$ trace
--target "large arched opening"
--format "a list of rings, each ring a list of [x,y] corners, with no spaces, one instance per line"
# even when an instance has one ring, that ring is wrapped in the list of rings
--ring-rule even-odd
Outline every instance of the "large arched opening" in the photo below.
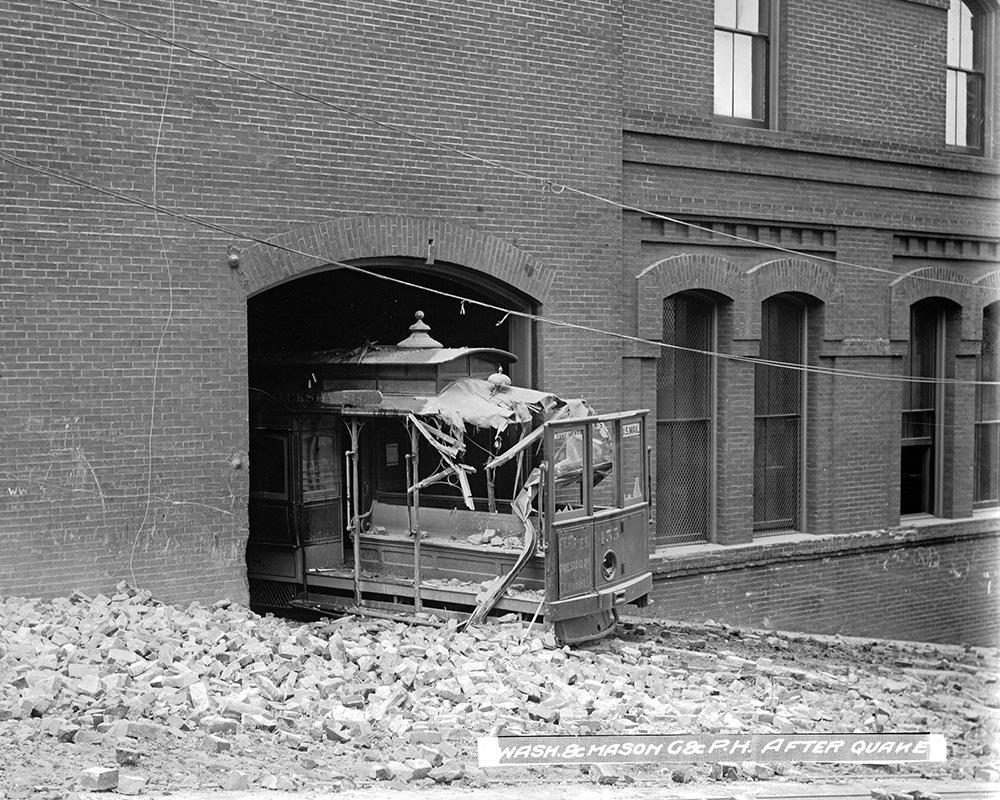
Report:
[[[447,348],[490,348],[511,353],[518,359],[507,367],[515,384],[532,388],[537,378],[534,325],[524,314],[537,313],[540,302],[496,277],[449,262],[400,256],[360,259],[287,276],[250,295],[247,300],[250,407],[250,504],[247,560],[251,604],[260,610],[284,608],[305,584],[306,571],[349,569],[354,556],[350,535],[350,468],[345,466],[345,454],[352,440],[338,417],[322,411],[310,412],[290,397],[314,387],[315,378],[300,367],[319,353],[364,352],[372,345],[395,345],[407,338],[419,310],[431,336]],[[384,455],[386,464],[370,465],[352,480],[365,508],[371,508],[371,499],[389,487],[407,449],[404,427],[396,421],[373,418],[357,431],[362,451]],[[272,395],[275,372],[292,380],[283,384],[292,394]],[[425,496],[424,506],[434,502]]]
[[[537,313],[537,300],[495,278],[447,262],[429,265],[415,258],[365,259],[352,264],[358,271],[339,266],[308,272],[248,297],[248,350],[251,363],[263,353],[353,349],[370,344],[394,345],[406,337],[417,310],[422,310],[435,338],[447,347],[470,346],[499,348],[513,353],[519,359],[512,366],[512,378],[517,385],[533,387],[537,380],[537,361],[533,321],[521,315]]]

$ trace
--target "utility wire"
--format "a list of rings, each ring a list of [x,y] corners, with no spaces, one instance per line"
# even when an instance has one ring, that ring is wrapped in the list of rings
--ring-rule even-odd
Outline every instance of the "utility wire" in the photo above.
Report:
[[[1000,381],[966,381],[950,378],[928,378],[916,376],[901,376],[790,363],[687,347],[606,330],[578,323],[564,321],[501,306],[372,271],[361,267],[270,241],[194,215],[168,208],[116,190],[102,186],[0,150],[0,160],[143,208],[189,222],[194,225],[225,234],[230,237],[252,242],[315,261],[320,266],[335,266],[376,279],[441,296],[536,322],[676,351],[681,351],[738,362],[769,366],[811,373],[909,384],[920,383],[930,384],[1000,386]]]
[[[514,166],[486,158],[463,148],[445,143],[404,127],[384,121],[276,80],[267,76],[212,55],[73,0],[61,0],[68,5],[232,71],[254,79],[272,87],[406,137],[452,153],[469,160],[537,182],[557,194],[567,191],[578,196],[608,205],[622,211],[629,211],[733,240],[811,260],[883,274],[898,278],[903,275],[890,269],[875,267],[807,253],[714,229],[674,217],[627,204],[566,184],[559,183]],[[971,282],[961,282],[926,276],[919,279],[940,284],[987,290],[991,288]]]

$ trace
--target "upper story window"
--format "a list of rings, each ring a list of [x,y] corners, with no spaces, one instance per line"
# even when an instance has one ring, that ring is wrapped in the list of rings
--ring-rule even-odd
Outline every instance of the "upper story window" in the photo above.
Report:
[[[715,64],[714,111],[716,115],[763,124],[767,122],[769,110],[769,76],[771,56],[771,24],[772,0],[715,0]]]
[[[946,144],[978,152],[983,149],[985,111],[986,15],[982,8],[965,0],[951,0],[948,16],[948,37],[946,103]]]

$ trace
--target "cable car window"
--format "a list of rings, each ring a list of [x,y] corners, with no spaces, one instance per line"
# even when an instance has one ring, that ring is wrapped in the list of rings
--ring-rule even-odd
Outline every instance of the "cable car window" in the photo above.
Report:
[[[340,479],[339,462],[335,448],[335,437],[328,433],[313,433],[304,431],[302,437],[302,489],[303,501],[307,501],[340,496]]]
[[[394,495],[396,503],[404,504],[407,485],[406,469],[408,462],[406,457],[410,450],[409,435],[403,424],[396,420],[387,421],[377,420],[370,423],[376,432],[375,458],[376,484],[379,500],[385,500]]]
[[[594,512],[620,507],[619,489],[615,447],[614,440],[608,427],[603,422],[589,425],[592,445],[592,499]]]
[[[251,542],[259,544],[263,543],[287,546],[296,546],[296,539],[291,520],[291,509],[288,505],[263,502],[250,502],[249,507],[249,538]]]
[[[587,465],[585,455],[585,426],[559,427],[553,433],[554,454],[552,460],[554,483],[556,517],[561,518],[572,518],[586,516],[591,512],[587,508],[588,492],[584,475]]]
[[[288,439],[286,434],[255,432],[251,435],[250,450],[250,490],[253,495],[284,499],[288,497]]]
[[[625,508],[646,502],[646,486],[643,479],[643,466],[645,462],[645,452],[642,420],[638,417],[621,419],[621,482],[622,492],[621,507]]]

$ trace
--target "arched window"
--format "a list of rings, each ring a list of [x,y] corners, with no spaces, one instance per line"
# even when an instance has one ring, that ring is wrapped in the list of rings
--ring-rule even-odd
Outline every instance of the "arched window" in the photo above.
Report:
[[[969,0],[951,0],[948,15],[947,79],[946,92],[946,144],[978,152],[983,150],[986,88],[986,40],[987,16],[982,8]]]
[[[657,389],[657,540],[665,545],[712,540],[714,521],[715,472],[714,463],[716,427],[716,359],[702,353],[665,347],[658,360]],[[717,346],[718,305],[709,297],[694,293],[680,293],[664,299],[663,342],[698,351],[715,351]]]
[[[977,508],[1000,506],[1000,387],[979,384],[976,388],[975,419],[974,502]],[[985,308],[983,314],[982,344],[977,366],[977,380],[983,382],[1000,382],[1000,302],[995,302]]]
[[[800,369],[757,364],[754,377],[754,463],[753,530],[760,535],[802,528],[803,511],[806,386],[806,372]],[[761,328],[760,359],[794,365],[807,364],[807,306],[798,299],[787,295],[776,295],[761,303]]]

